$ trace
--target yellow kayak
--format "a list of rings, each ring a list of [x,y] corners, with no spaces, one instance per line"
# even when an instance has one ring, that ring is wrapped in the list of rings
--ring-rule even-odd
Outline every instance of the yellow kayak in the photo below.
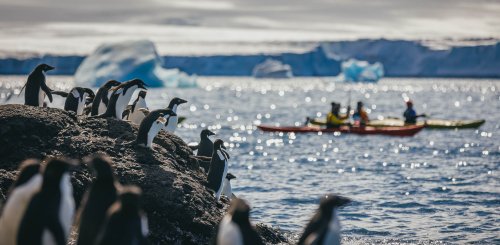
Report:
[[[419,122],[415,125],[422,125],[427,128],[442,129],[453,129],[457,128],[460,129],[473,128],[477,128],[484,124],[485,120],[450,120],[432,119]],[[378,127],[399,127],[406,126],[403,120],[399,119],[384,119],[382,120],[373,120],[368,123],[367,126]],[[311,120],[310,119],[310,123],[314,125],[326,125],[326,120],[322,118],[316,118]]]

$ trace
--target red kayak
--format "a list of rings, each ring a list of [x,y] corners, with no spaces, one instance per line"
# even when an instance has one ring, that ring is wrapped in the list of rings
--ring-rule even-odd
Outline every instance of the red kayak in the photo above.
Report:
[[[291,126],[269,126],[261,125],[256,127],[265,132],[282,132],[305,133],[316,133],[320,132],[325,133],[333,133],[337,132],[344,133],[349,133],[363,135],[377,135],[400,136],[412,136],[416,134],[425,127],[422,125],[417,125],[397,127],[373,127],[369,126],[363,127],[358,127],[342,126],[339,128],[335,128],[329,129],[311,126],[303,126],[299,127]]]

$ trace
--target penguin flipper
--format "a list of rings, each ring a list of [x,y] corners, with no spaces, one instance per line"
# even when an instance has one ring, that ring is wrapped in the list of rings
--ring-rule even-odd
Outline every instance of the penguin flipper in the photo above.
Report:
[[[52,94],[58,95],[63,97],[67,97],[69,94],[68,92],[58,91],[51,91]]]
[[[18,95],[19,96],[20,96],[22,92],[25,88],[26,87],[28,82],[27,81],[21,89]]]
[[[56,242],[56,244],[61,245],[67,244],[66,243],[66,237],[64,233],[63,229],[59,220],[53,219],[48,222],[47,227],[52,234]]]
[[[123,111],[122,115],[122,119],[123,119],[130,114],[132,109],[132,105],[127,105],[126,109]]]
[[[41,87],[42,89],[46,94],[49,99],[49,100],[52,104],[53,99],[52,96],[52,90],[49,88],[48,87],[45,82],[45,81],[41,83]]]
[[[144,115],[147,116],[149,115],[150,111],[146,108],[139,108],[138,110],[142,112],[143,112]]]

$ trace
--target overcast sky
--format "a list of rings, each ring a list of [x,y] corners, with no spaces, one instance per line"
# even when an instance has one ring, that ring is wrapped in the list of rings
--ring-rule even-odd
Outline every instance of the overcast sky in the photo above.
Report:
[[[329,39],[377,38],[432,39],[453,38],[457,39],[472,38],[500,38],[500,0],[264,0],[80,0],[0,0],[0,44],[17,45],[22,49],[30,39],[39,37],[37,32],[48,33],[43,37],[57,36],[76,35],[87,36],[101,24],[100,37],[108,30],[112,33],[127,32],[122,39],[137,33],[143,33],[147,26],[167,26],[165,30],[144,33],[144,38],[168,42],[165,38],[175,36],[178,43],[184,37],[190,40],[207,38],[213,42],[219,42],[227,37],[231,40],[244,41],[253,37],[258,37],[265,41],[283,41],[289,37],[291,41]],[[207,30],[208,35],[197,35],[201,29]],[[183,26],[183,29],[172,29],[171,26]],[[230,35],[228,30],[237,30],[236,34]],[[88,45],[92,47],[96,45],[89,41]],[[240,30],[248,31],[242,36]],[[20,38],[25,38],[26,43],[21,42]]]

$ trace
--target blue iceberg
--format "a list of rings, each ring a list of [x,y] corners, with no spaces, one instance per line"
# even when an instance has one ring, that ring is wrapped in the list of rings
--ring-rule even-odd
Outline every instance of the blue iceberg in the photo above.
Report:
[[[252,73],[254,77],[259,78],[290,78],[293,76],[291,66],[287,64],[284,64],[278,60],[270,59],[271,58],[267,59],[262,63],[258,64],[253,68],[253,72]]]
[[[176,69],[166,69],[162,67],[162,59],[158,54],[153,43],[146,40],[139,41],[128,41],[119,43],[107,44],[102,45],[92,54],[85,58],[78,68],[75,74],[75,81],[77,86],[90,87],[98,87],[107,81],[112,79],[120,81],[124,81],[136,78],[142,79],[149,87],[197,87],[196,76],[190,76]]]
[[[342,62],[341,67],[341,72],[340,76],[342,76],[344,81],[349,82],[376,82],[384,76],[384,66],[379,62],[375,62],[373,65],[366,61],[361,61],[354,59],[350,59]]]

